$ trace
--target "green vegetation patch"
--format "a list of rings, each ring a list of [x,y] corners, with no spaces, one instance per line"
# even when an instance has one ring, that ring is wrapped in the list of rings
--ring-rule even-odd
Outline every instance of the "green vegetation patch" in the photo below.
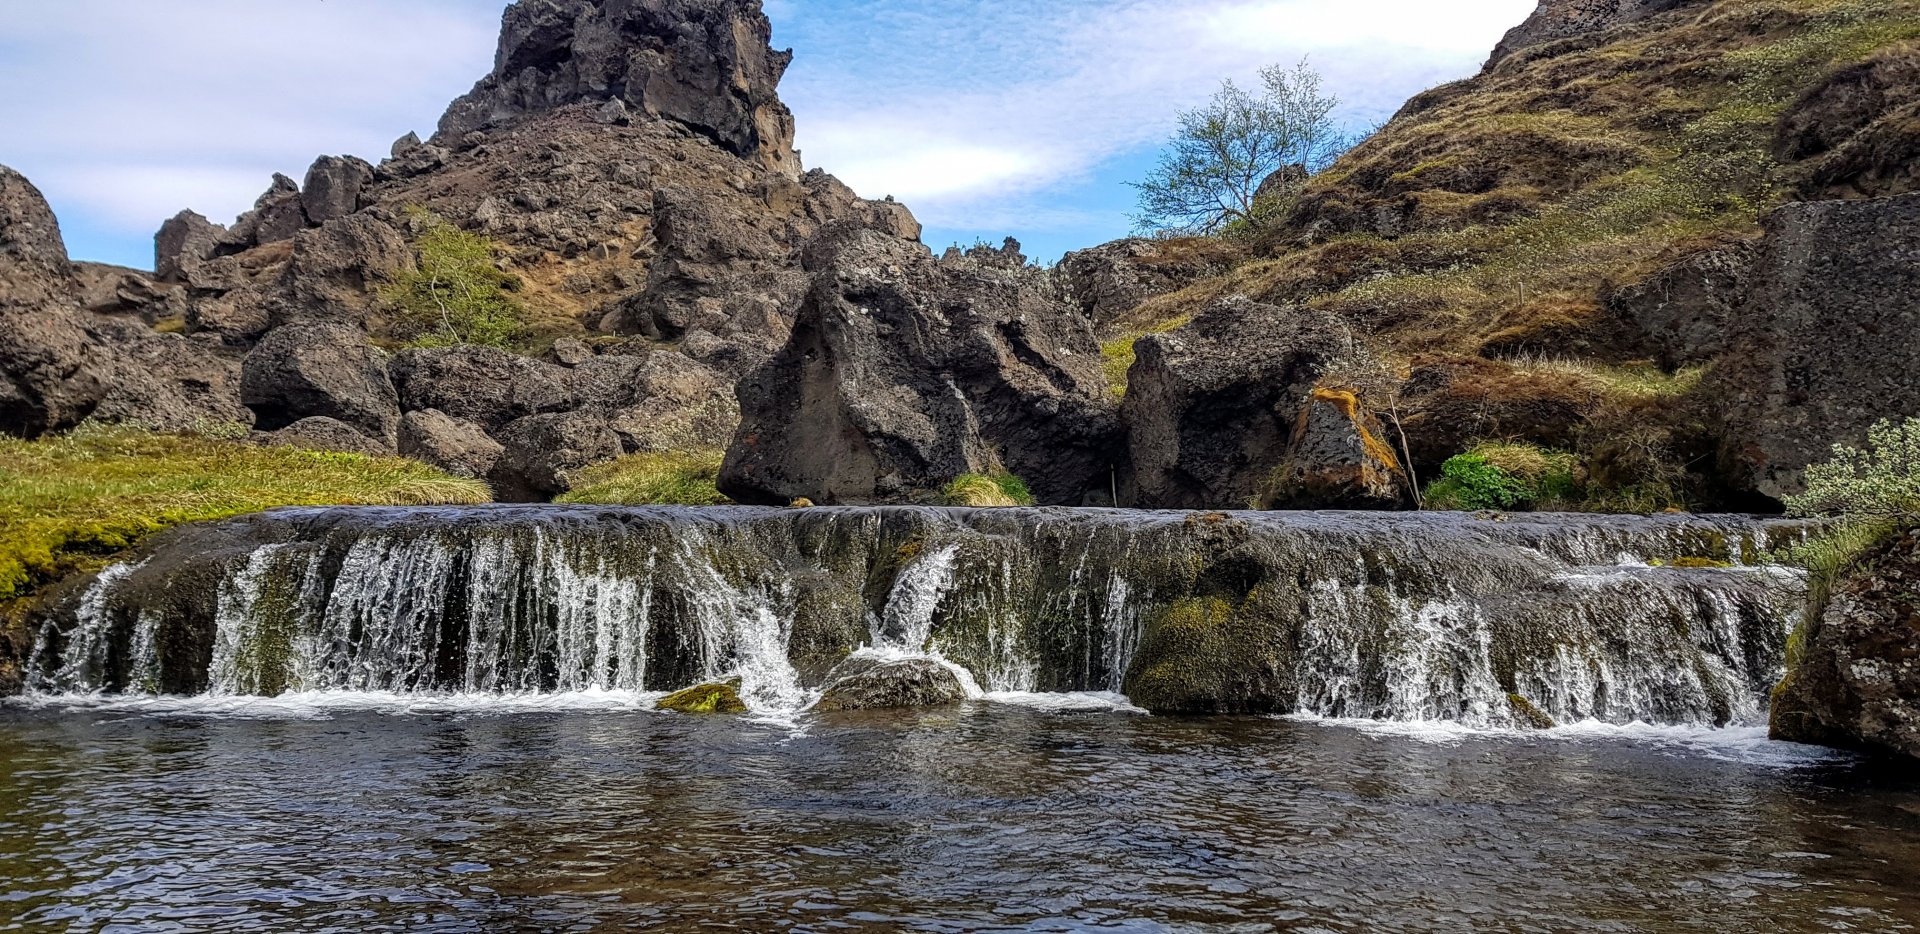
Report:
[[[702,451],[635,454],[582,470],[571,490],[556,500],[562,503],[610,505],[673,505],[704,506],[725,505],[732,502],[717,490],[717,478],[724,456],[721,451]]]
[[[284,506],[476,504],[491,500],[485,483],[452,477],[416,461],[282,447],[256,447],[241,442],[194,435],[159,434],[131,428],[84,428],[70,434],[33,441],[0,440],[0,601],[21,597],[65,576],[96,568],[153,534],[180,524],[217,519]]]
[[[740,697],[736,684],[730,682],[698,685],[669,695],[657,703],[657,709],[693,714],[734,714],[747,712],[749,708]]]
[[[960,507],[989,508],[1021,507],[1034,505],[1034,498],[1025,482],[1019,477],[1004,473],[988,474],[965,474],[952,481],[942,491],[941,500],[944,505]]]
[[[1578,498],[1577,461],[1573,455],[1525,444],[1487,443],[1443,463],[1442,478],[1428,487],[1425,500],[1432,509],[1469,511],[1530,509],[1570,503]]]
[[[434,347],[468,344],[508,348],[525,334],[528,314],[516,294],[523,287],[520,278],[496,266],[497,245],[482,236],[460,229],[425,209],[413,208],[407,212],[415,233],[412,242],[418,261],[417,268],[401,275],[380,293],[394,315],[395,330],[414,347]]]

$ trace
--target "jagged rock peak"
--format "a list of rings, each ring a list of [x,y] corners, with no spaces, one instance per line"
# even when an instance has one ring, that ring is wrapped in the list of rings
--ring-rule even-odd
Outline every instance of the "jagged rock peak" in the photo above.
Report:
[[[793,56],[770,48],[771,26],[758,0],[521,0],[506,10],[494,71],[448,109],[435,140],[450,146],[470,132],[575,103],[619,100],[634,115],[673,120],[703,134],[733,153],[797,175],[799,158],[793,150],[793,117],[777,97],[777,86]]]
[[[64,275],[69,261],[58,223],[45,198],[33,184],[13,169],[0,164],[0,261],[29,264]]]
[[[1486,67],[1491,69],[1515,52],[1554,41],[1603,30],[1685,6],[1703,3],[1705,0],[1540,0],[1538,8],[1526,21],[1509,31],[1495,50]]]

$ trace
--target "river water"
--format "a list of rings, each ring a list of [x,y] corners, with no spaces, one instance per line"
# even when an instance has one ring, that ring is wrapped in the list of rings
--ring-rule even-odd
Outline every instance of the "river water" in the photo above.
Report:
[[[146,931],[897,930],[954,931],[1898,931],[1920,926],[1920,781],[1839,754],[1764,741],[1756,730],[1585,725],[1529,735],[1440,724],[1368,724],[1261,717],[1187,719],[1139,716],[1102,697],[1006,697],[939,712],[709,719],[650,711],[647,697],[601,694],[531,699],[383,698],[338,694],[252,699],[13,701],[0,715],[0,930]]]

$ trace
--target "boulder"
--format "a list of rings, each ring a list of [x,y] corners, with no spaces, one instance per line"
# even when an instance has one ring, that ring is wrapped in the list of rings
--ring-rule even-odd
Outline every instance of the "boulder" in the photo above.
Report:
[[[576,103],[600,104],[618,98],[630,115],[672,121],[706,137],[729,152],[797,177],[799,156],[792,151],[793,119],[775,91],[792,55],[770,49],[771,26],[757,3],[740,0],[551,0],[513,4],[506,11],[494,71],[448,109],[433,140],[448,147],[476,131]]]
[[[387,445],[368,436],[339,420],[323,416],[304,418],[278,431],[263,434],[262,441],[269,445],[358,454],[377,457],[392,455],[392,451]]]
[[[728,682],[697,685],[671,694],[656,702],[656,709],[691,714],[735,714],[748,712],[749,708],[740,696],[738,680]]]
[[[1771,711],[1771,732],[1775,739],[1879,752],[1920,760],[1920,530],[1907,530],[1867,553],[1833,589],[1824,611],[1805,629],[1799,660],[1775,693]]]
[[[1682,7],[1705,5],[1709,0],[1540,0],[1537,10],[1520,25],[1509,31],[1498,45],[1486,65],[1488,71],[1519,51],[1546,45],[1555,41],[1596,33]]]
[[[1805,467],[1828,458],[1832,444],[1860,444],[1874,421],[1920,409],[1920,275],[1920,193],[1862,202],[1816,202],[1787,205],[1766,217],[1750,286],[1727,340],[1729,349],[1706,386],[1724,407],[1723,473],[1732,486],[1778,499],[1801,491]]]
[[[353,214],[361,207],[362,193],[374,178],[374,168],[363,160],[349,156],[322,156],[309,168],[301,193],[301,202],[308,222],[318,225]]]
[[[964,258],[935,262],[923,247],[849,222],[825,228],[802,254],[813,279],[786,346],[737,386],[743,419],[720,474],[720,489],[739,502],[783,505],[801,497],[832,505],[906,501],[937,489],[961,474],[1007,471],[1023,478],[1042,503],[1078,503],[1091,488],[1108,486],[1115,461],[1116,422],[1088,321],[1054,296],[1043,271]]]
[[[316,229],[304,230],[293,236],[292,253],[273,308],[276,324],[295,322],[335,322],[363,326],[378,303],[378,288],[414,265],[413,251],[399,231],[389,224],[363,213],[327,222]]]
[[[364,332],[339,324],[301,324],[275,328],[246,356],[242,368],[242,401],[255,413],[257,427],[264,431],[275,431],[312,416],[330,416],[378,440],[393,439],[400,414],[396,393],[387,373],[387,354],[370,344]]]
[[[272,312],[264,294],[249,290],[237,290],[229,292],[213,293],[194,298],[188,302],[185,318],[188,331],[194,334],[209,334],[230,345],[245,346],[254,343],[273,326]]]
[[[1133,499],[1142,508],[1244,508],[1255,499],[1274,470],[1284,462],[1309,391],[1334,364],[1354,352],[1343,323],[1324,313],[1231,297],[1212,304],[1177,332],[1144,336],[1135,344],[1136,360],[1130,372],[1123,413],[1131,462]]]
[[[76,286],[57,222],[44,197],[25,177],[0,165],[0,432],[27,437],[72,427],[90,415],[108,391],[108,384],[97,369],[101,350],[85,329],[81,311],[71,302]]]
[[[258,198],[252,210],[240,218],[220,242],[219,252],[230,253],[243,251],[259,245],[287,240],[308,225],[298,184],[283,174],[276,173],[268,190]]]
[[[160,430],[189,431],[231,426],[252,426],[255,416],[241,401],[242,366],[238,354],[211,338],[155,332],[140,320],[95,317],[85,326],[98,346],[105,349],[94,365],[108,388],[90,416],[97,421],[136,424]]]
[[[460,420],[471,422],[491,433],[528,416],[569,411],[579,404],[570,387],[571,371],[531,358],[490,347],[463,346],[457,347],[407,350],[397,355],[391,371],[403,411],[434,409]]]
[[[967,699],[967,694],[957,675],[945,664],[926,658],[885,659],[857,654],[844,662],[831,673],[821,696],[812,709],[823,712],[934,707],[961,703]]]
[[[398,450],[401,455],[421,461],[456,476],[479,479],[488,477],[504,449],[477,425],[454,418],[434,409],[406,412],[399,425]]]
[[[1405,472],[1380,421],[1364,407],[1359,396],[1350,390],[1320,387],[1313,390],[1301,409],[1285,461],[1272,478],[1272,492],[1265,497],[1265,509],[1398,509],[1408,502],[1408,485]]]
[[[514,422],[499,432],[498,439],[503,448],[488,476],[499,500],[510,502],[541,502],[564,493],[570,488],[573,474],[585,467],[620,457],[623,452],[621,441],[604,420],[588,413],[534,415]]]
[[[1129,238],[1066,254],[1055,269],[1061,285],[1071,301],[1102,331],[1123,320],[1148,298],[1175,291],[1201,279],[1223,271],[1223,267],[1207,262],[1177,262],[1166,254],[1167,243],[1144,238]]]
[[[583,364],[595,357],[594,349],[585,342],[574,338],[561,338],[554,341],[546,355],[546,360],[557,365],[570,368]]]
[[[221,239],[227,232],[225,227],[211,222],[203,216],[190,210],[184,210],[163,224],[155,237],[155,275],[162,280],[183,280],[189,271],[212,257]]]

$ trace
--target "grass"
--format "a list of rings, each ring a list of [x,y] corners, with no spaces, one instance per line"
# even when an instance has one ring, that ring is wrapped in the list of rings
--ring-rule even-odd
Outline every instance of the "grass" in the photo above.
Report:
[[[153,534],[178,525],[297,505],[410,505],[482,503],[492,498],[484,482],[455,478],[414,461],[280,447],[259,447],[216,437],[164,434],[121,427],[90,428],[36,441],[0,440],[0,602],[21,597],[65,576],[97,568]]]
[[[1102,368],[1110,389],[1116,398],[1124,398],[1128,383],[1128,375],[1136,359],[1135,344],[1142,338],[1150,334],[1168,333],[1185,326],[1191,319],[1191,314],[1182,314],[1126,333],[1101,345]]]
[[[1008,474],[966,474],[953,480],[942,492],[941,500],[944,505],[961,507],[998,508],[1031,506],[1035,501],[1025,482],[1018,477]]]
[[[556,501],[564,503],[609,505],[676,505],[699,506],[725,505],[732,502],[717,490],[716,480],[724,455],[718,450],[635,454],[583,470],[573,488]]]

